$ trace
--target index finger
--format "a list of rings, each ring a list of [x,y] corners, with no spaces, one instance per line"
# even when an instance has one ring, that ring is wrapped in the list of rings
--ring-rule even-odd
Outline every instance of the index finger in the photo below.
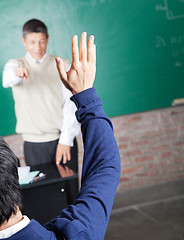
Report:
[[[29,73],[27,68],[24,68],[24,73],[26,76],[27,78],[29,74]]]
[[[75,36],[73,36],[72,41],[72,64],[77,64],[75,63],[79,62],[79,55],[78,42],[78,38],[75,34]]]

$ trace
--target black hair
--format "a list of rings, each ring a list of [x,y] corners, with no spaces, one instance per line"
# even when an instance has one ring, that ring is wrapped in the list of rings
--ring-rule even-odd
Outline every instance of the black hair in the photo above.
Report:
[[[14,214],[16,214],[17,210],[18,207],[22,209],[21,196],[20,187],[18,179],[18,159],[14,153],[13,153],[8,145],[1,136],[0,139],[0,226],[6,221]]]
[[[47,26],[41,21],[37,19],[32,19],[28,21],[24,24],[23,29],[23,37],[25,38],[28,33],[43,33],[47,36],[45,37],[48,38],[48,33]]]

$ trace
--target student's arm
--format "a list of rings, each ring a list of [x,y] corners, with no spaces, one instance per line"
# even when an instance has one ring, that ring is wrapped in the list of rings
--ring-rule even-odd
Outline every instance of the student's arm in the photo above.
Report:
[[[58,238],[63,236],[67,239],[74,240],[80,239],[81,240],[88,239],[103,240],[109,218],[116,190],[120,177],[120,158],[118,148],[115,140],[111,122],[107,117],[103,111],[100,98],[97,96],[96,91],[92,86],[94,81],[96,65],[96,55],[93,37],[90,37],[87,50],[84,43],[86,39],[85,34],[81,34],[80,60],[76,61],[79,57],[77,40],[73,37],[72,44],[72,55],[73,57],[72,66],[69,72],[65,74],[62,63],[58,62],[58,67],[62,80],[67,87],[75,94],[72,98],[78,109],[76,113],[76,117],[81,124],[81,128],[83,136],[84,148],[84,153],[82,179],[80,191],[74,203],[60,213],[60,215],[44,226],[55,233]]]
[[[84,146],[84,152],[83,167],[81,187],[80,191],[73,205],[62,211],[58,217],[45,226],[46,228],[55,232],[56,236],[64,235],[66,239],[78,239],[83,240],[89,239],[100,240],[104,239],[104,235],[106,230],[116,190],[120,177],[120,160],[118,148],[114,137],[112,125],[110,121],[104,113],[101,107],[101,100],[96,94],[95,88],[91,88],[73,96],[72,99],[76,104],[78,108],[76,115],[81,124]]]
[[[19,64],[14,61],[12,63],[11,61],[7,63],[6,64],[3,71],[3,87],[5,88],[12,87],[17,84],[21,82],[23,79],[27,79],[27,78],[29,74],[28,69],[23,66],[19,66]]]

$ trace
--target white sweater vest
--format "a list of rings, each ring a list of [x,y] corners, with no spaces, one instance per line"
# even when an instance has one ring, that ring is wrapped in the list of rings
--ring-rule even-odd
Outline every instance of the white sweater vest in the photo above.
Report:
[[[45,142],[52,141],[58,139],[60,135],[60,131],[62,120],[62,109],[64,102],[62,96],[61,85],[61,81],[57,70],[55,61],[55,57],[51,55],[47,55],[45,59],[42,63],[37,63],[27,55],[19,60],[10,60],[10,62],[16,62],[19,66],[24,65],[29,70],[29,75],[27,79],[23,80],[12,88],[15,105],[15,112],[17,120],[16,132],[22,134],[24,141],[35,142]],[[63,58],[63,61],[66,68],[69,62]]]

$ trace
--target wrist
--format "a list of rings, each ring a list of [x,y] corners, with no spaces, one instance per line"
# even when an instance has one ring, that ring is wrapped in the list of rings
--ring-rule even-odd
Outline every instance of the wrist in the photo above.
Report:
[[[98,101],[101,105],[101,101],[99,97],[96,92],[96,88],[94,87],[90,88],[89,88],[85,90],[74,95],[70,98],[75,104],[78,109],[81,107],[93,104],[96,104]]]

